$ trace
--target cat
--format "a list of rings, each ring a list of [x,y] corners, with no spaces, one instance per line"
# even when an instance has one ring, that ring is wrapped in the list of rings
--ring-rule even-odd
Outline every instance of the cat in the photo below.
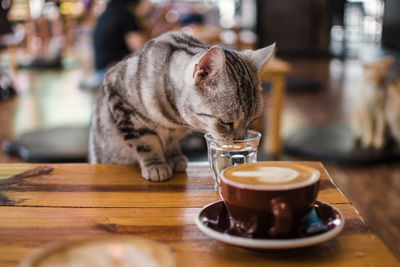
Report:
[[[400,81],[394,81],[389,84],[387,97],[385,105],[385,117],[388,125],[390,137],[398,144],[400,144]]]
[[[369,148],[380,149],[388,144],[388,140],[393,139],[400,143],[400,114],[399,110],[400,106],[400,101],[399,84],[392,81],[388,78],[388,68],[394,63],[394,57],[388,56],[378,61],[363,65],[363,84],[362,84],[358,102],[354,110],[351,124],[355,140],[360,141],[362,148]]]
[[[248,50],[239,52],[205,44],[192,37],[181,32],[169,32],[149,41],[139,50],[118,63],[107,72],[97,94],[92,115],[89,139],[89,163],[140,164],[142,178],[151,181],[164,181],[170,179],[174,172],[184,172],[187,166],[187,161],[180,149],[180,141],[191,131],[209,132],[217,139],[240,139],[244,137],[250,124],[261,114],[263,103],[259,73],[275,51],[275,44],[255,51]]]

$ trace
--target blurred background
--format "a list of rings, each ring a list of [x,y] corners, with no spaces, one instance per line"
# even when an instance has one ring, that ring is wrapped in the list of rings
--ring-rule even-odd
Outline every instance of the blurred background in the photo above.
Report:
[[[399,258],[400,222],[400,63],[400,0],[190,0],[143,0],[137,1],[107,0],[0,0],[0,159],[0,163],[27,162],[86,162],[87,141],[92,105],[96,90],[107,68],[127,54],[140,48],[145,41],[166,31],[180,30],[192,35],[204,42],[234,49],[255,49],[277,42],[276,55],[260,73],[266,105],[262,116],[253,127],[264,134],[258,153],[259,160],[321,160],[336,184],[354,204],[365,219]],[[201,133],[186,139],[183,144],[184,152],[191,161],[207,161],[207,150]]]
[[[293,156],[315,159],[325,159],[349,162],[366,162],[398,159],[399,151],[395,141],[375,149],[363,148],[355,142],[349,125],[356,105],[361,97],[360,88],[365,82],[364,65],[381,60],[390,54],[395,60],[385,72],[385,79],[395,82],[400,76],[398,60],[400,56],[400,2],[396,0],[279,0],[196,0],[148,0],[134,1],[112,0],[62,0],[56,1],[34,0],[1,0],[0,39],[0,141],[3,145],[0,155],[0,162],[38,161],[53,162],[85,161],[87,130],[89,124],[93,99],[96,89],[108,65],[125,54],[136,50],[147,40],[169,30],[181,30],[194,36],[204,42],[234,49],[255,49],[277,42],[276,58],[266,68],[262,80],[266,95],[266,107],[264,116],[256,127],[265,134],[260,154],[261,159],[277,158],[284,159]],[[204,160],[206,151],[202,142],[196,139],[186,141],[186,151],[192,160]],[[112,6],[128,10],[123,25],[114,29],[116,10],[112,11]],[[110,59],[103,59],[106,54],[118,54]],[[109,52],[121,49],[120,53]],[[118,46],[116,42],[126,42]]]

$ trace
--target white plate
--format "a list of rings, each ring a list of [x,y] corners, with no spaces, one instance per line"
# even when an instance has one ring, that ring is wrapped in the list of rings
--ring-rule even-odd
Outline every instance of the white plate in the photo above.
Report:
[[[290,249],[310,246],[330,240],[339,234],[342,230],[344,226],[344,218],[341,212],[336,208],[326,203],[321,202],[317,202],[314,206],[316,210],[320,209],[324,209],[324,214],[328,215],[331,228],[321,233],[306,237],[299,237],[288,239],[257,239],[235,236],[229,234],[225,232],[216,230],[208,226],[207,225],[208,218],[207,216],[211,211],[215,213],[215,212],[222,209],[224,205],[223,201],[217,201],[206,206],[201,210],[196,218],[196,224],[203,233],[221,242],[241,247],[257,249]],[[328,220],[325,217],[323,221]]]

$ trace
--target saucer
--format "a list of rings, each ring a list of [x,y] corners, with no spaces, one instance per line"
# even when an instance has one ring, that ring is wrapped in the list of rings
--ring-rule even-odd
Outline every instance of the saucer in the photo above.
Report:
[[[229,216],[227,210],[223,201],[218,201],[205,206],[201,210],[196,218],[196,224],[203,233],[221,242],[242,247],[256,249],[268,249],[272,250],[281,249],[290,249],[310,246],[330,240],[339,234],[342,230],[344,226],[344,218],[341,212],[336,208],[326,203],[316,201],[311,211],[307,216],[303,225],[299,227],[298,232],[289,237],[283,239],[263,238],[251,238],[242,236],[238,236],[228,233],[230,222]]]

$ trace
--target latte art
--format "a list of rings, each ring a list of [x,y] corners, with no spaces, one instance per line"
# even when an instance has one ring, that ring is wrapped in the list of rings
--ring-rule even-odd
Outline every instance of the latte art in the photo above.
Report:
[[[300,174],[298,171],[291,169],[283,167],[261,167],[255,171],[233,171],[230,175],[240,177],[245,177],[248,179],[252,179],[252,178],[261,184],[265,183],[266,184],[272,184],[270,183],[276,184],[287,183],[292,181],[297,178]]]
[[[256,163],[244,164],[229,168],[224,171],[224,178],[227,182],[236,184],[237,186],[268,187],[272,189],[284,187],[289,188],[302,186],[316,182],[319,178],[319,172],[312,168],[303,165],[285,162],[258,162]]]

